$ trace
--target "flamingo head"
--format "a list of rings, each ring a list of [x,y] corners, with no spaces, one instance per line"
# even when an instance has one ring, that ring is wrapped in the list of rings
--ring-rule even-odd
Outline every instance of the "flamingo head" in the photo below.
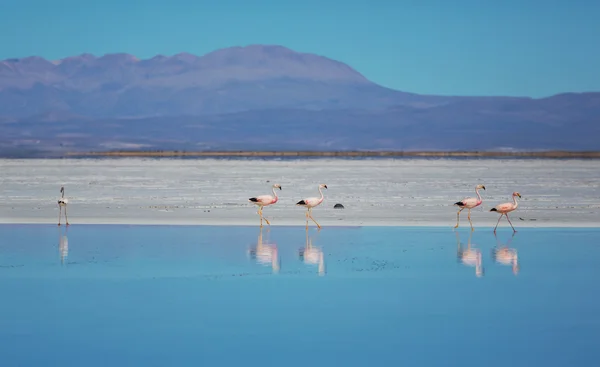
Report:
[[[277,188],[281,190],[282,190],[281,185],[277,184],[275,184],[274,183],[273,188]]]
[[[511,195],[515,196],[519,196],[517,197],[521,198],[521,194],[517,192],[512,192],[514,193]]]
[[[477,185],[476,189],[481,189],[486,190],[485,186],[480,184],[478,185]]]
[[[61,187],[60,190],[61,193],[64,193],[64,187]]]
[[[327,189],[327,185],[325,184],[321,184],[320,183],[319,188],[323,188]]]

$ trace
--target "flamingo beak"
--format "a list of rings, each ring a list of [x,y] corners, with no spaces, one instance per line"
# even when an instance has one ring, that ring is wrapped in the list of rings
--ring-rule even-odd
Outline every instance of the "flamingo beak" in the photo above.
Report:
[[[516,195],[520,198],[521,198],[521,195],[519,194]]]
[[[327,185],[324,185],[324,188],[327,189]]]
[[[486,190],[485,186],[482,185],[482,187],[485,191]]]
[[[282,190],[282,188],[283,187],[279,186],[279,189]]]

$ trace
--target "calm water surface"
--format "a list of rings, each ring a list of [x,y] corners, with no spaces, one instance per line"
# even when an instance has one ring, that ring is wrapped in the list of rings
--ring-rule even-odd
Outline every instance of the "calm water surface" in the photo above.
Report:
[[[600,357],[600,298],[597,291],[600,278],[600,229],[522,229],[514,235],[504,227],[495,237],[490,228],[479,228],[471,235],[468,229],[378,227],[309,229],[308,236],[303,227],[272,227],[270,231],[252,227],[107,226],[75,225],[67,229],[48,225],[0,226],[0,354],[3,366],[338,366],[389,365],[424,366],[595,366]]]

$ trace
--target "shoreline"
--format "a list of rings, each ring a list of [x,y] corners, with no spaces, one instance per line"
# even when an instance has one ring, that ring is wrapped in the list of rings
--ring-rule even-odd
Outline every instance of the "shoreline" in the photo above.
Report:
[[[600,159],[600,151],[568,151],[550,150],[552,151],[514,152],[490,151],[111,151],[89,152],[67,152],[64,156],[73,158],[78,157],[198,157],[301,157],[340,157],[344,158],[369,157],[434,157],[497,158],[542,158],[555,159],[559,158]]]
[[[259,228],[259,222],[255,220],[227,220],[219,217],[212,220],[159,219],[143,218],[145,219],[122,218],[77,218],[75,221],[71,220],[69,228],[79,225],[110,225],[133,226],[214,226],[218,227],[241,226]],[[334,227],[342,228],[361,227],[425,227],[446,228],[453,230],[454,223],[435,221],[408,221],[376,220],[372,219],[363,221],[355,220],[331,220],[323,219],[319,221],[323,229]],[[521,221],[513,220],[514,229],[525,228],[577,228],[600,229],[600,223],[593,222],[569,223],[562,221]],[[0,225],[52,225],[58,227],[57,221],[43,218],[0,218]],[[305,224],[296,220],[288,220],[274,221],[270,219],[272,227],[299,227],[304,228]],[[495,221],[480,221],[480,223],[474,223],[475,233],[479,229],[492,229],[495,225]],[[509,224],[501,221],[497,231],[511,230]],[[467,230],[471,229],[467,221],[464,225],[461,220],[461,226],[456,230]],[[318,229],[314,223],[309,223],[309,229]],[[262,229],[267,230],[269,226],[264,224]],[[64,218],[61,227],[65,227]]]

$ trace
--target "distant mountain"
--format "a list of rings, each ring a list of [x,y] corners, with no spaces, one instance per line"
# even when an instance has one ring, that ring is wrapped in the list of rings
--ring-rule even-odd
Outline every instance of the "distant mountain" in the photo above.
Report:
[[[252,45],[218,50],[200,57],[185,53],[142,60],[127,54],[111,54],[98,57],[87,54],[51,61],[36,57],[0,61],[0,152],[24,149],[56,150],[61,151],[146,146],[153,149],[265,149],[421,149],[447,150],[500,149],[600,149],[600,93],[568,93],[540,99],[507,97],[474,97],[422,95],[393,90],[373,83],[346,64],[317,55],[296,52],[281,46]]]

